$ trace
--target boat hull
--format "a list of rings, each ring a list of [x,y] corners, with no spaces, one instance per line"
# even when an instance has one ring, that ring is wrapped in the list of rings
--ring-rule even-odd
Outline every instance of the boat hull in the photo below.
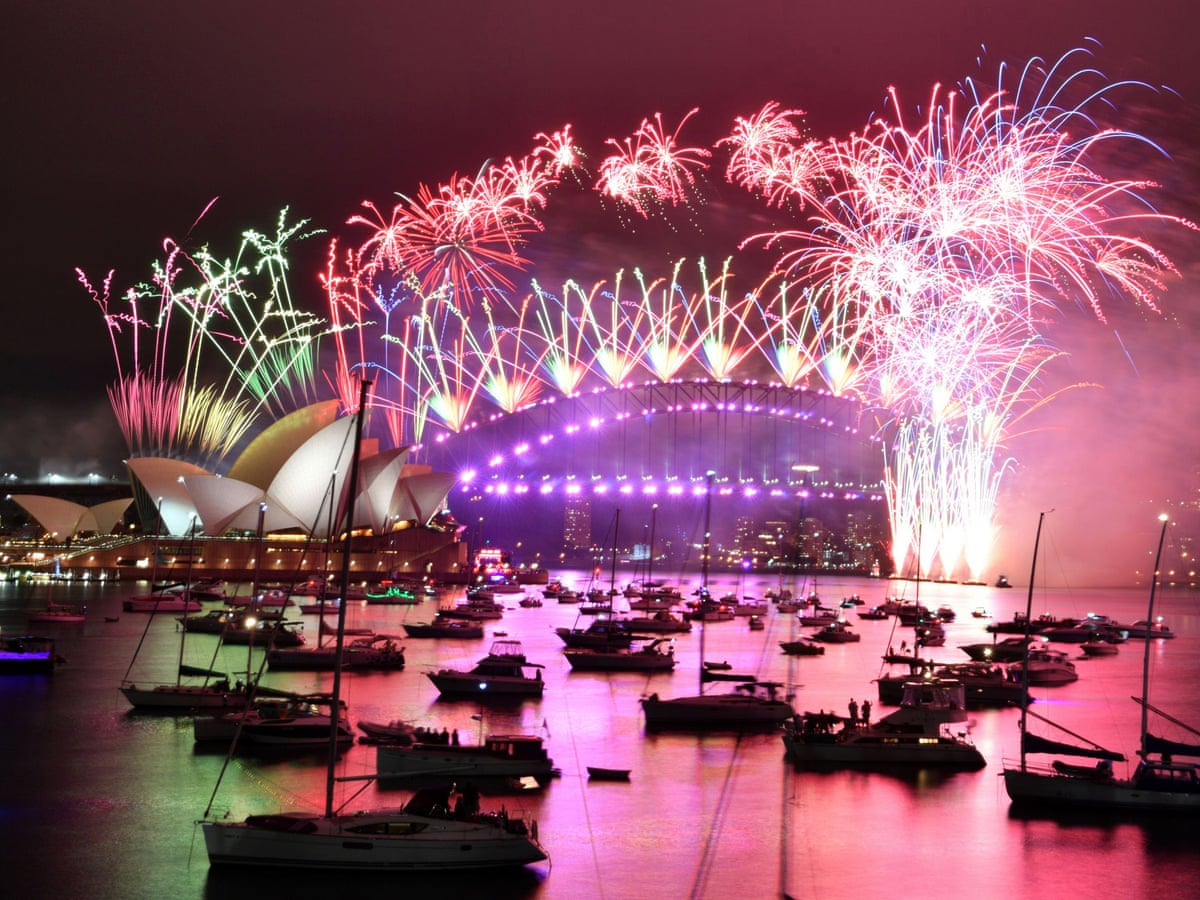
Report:
[[[500,676],[477,675],[468,673],[444,671],[426,674],[443,696],[470,696],[474,697],[495,696],[541,698],[545,684],[541,680]]]
[[[1128,781],[1095,779],[1063,774],[1041,769],[1005,769],[1003,775],[1006,791],[1014,805],[1035,807],[1042,806],[1055,808],[1100,809],[1114,811],[1179,813],[1200,814],[1200,790],[1181,791],[1149,790]]]
[[[443,776],[458,781],[465,777],[488,778],[533,778],[540,782],[549,781],[553,775],[553,762],[549,759],[509,759],[487,753],[479,748],[461,747],[430,747],[423,745],[408,747],[390,747],[381,745],[377,752],[377,770],[380,777],[417,776]]]
[[[976,770],[985,767],[985,760],[975,747],[946,738],[936,739],[898,739],[894,737],[878,737],[867,732],[842,739],[836,736],[785,735],[783,739],[788,758],[796,764],[933,767]]]
[[[675,668],[675,660],[673,655],[659,653],[594,651],[583,648],[569,648],[562,651],[573,671],[626,672],[669,672]]]
[[[369,812],[351,816],[289,818],[276,828],[247,823],[201,822],[210,865],[256,866],[359,871],[428,871],[473,870],[521,866],[545,860],[546,855],[530,835],[510,829],[502,820],[475,822],[401,814],[373,814]]]
[[[219,690],[209,687],[199,687],[168,685],[140,688],[135,685],[125,685],[120,688],[121,692],[132,706],[139,709],[176,710],[212,709],[237,710],[245,707],[245,693],[229,690]]]
[[[739,694],[703,695],[662,700],[655,693],[642,701],[647,730],[685,729],[690,730],[747,730],[770,729],[778,727],[795,713],[787,702]]]

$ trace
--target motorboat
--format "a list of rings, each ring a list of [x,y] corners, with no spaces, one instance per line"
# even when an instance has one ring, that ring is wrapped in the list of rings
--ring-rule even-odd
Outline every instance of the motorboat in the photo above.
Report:
[[[857,642],[861,640],[861,635],[853,631],[849,624],[842,620],[835,620],[812,635],[812,639],[824,643],[840,643]]]
[[[1142,620],[1136,621],[1127,626],[1119,626],[1131,638],[1174,638],[1175,634],[1165,622],[1160,617],[1152,621]]]
[[[802,638],[797,640],[783,641],[778,643],[784,653],[790,655],[808,656],[823,655],[826,647],[807,638]]]
[[[841,615],[841,611],[836,609],[828,609],[822,608],[813,610],[810,614],[804,615],[799,615],[797,618],[800,625],[807,627],[821,627],[839,620]]]
[[[1119,652],[1119,644],[1111,642],[1099,636],[1093,636],[1086,641],[1079,645],[1081,651],[1085,656],[1090,657],[1110,656],[1115,655]]]
[[[945,631],[937,617],[933,619],[920,621],[914,626],[915,634],[915,647],[939,647],[945,644]]]
[[[54,639],[49,637],[26,635],[0,635],[0,675],[15,674],[53,674],[56,664],[60,661],[56,652]]]
[[[198,615],[182,616],[177,619],[183,631],[190,633],[221,634],[236,628],[244,628],[245,619],[252,616],[256,617],[259,621],[280,621],[283,614],[275,612],[252,612],[242,609],[222,608],[209,610]]]
[[[225,644],[242,646],[251,645],[263,647],[288,648],[301,647],[306,644],[306,639],[302,632],[303,626],[300,622],[287,621],[277,618],[259,618],[257,614],[251,612],[234,619],[222,634],[222,640]]]
[[[589,781],[605,781],[626,782],[630,781],[631,773],[631,769],[626,769],[606,767],[586,766]]]
[[[399,644],[397,636],[385,634],[375,634],[365,637],[359,637],[350,641],[344,648],[343,661],[346,668],[361,670],[396,670],[404,668],[405,664],[404,648]]]
[[[837,718],[840,728],[831,728],[831,715],[824,713],[806,713],[786,723],[783,741],[788,758],[797,765],[815,764],[844,766],[894,765],[974,770],[986,766],[983,756],[964,734],[953,734],[953,726],[967,722],[965,691],[962,684],[952,679],[913,679],[905,683],[899,709],[873,722]]]
[[[877,605],[865,609],[860,607],[857,611],[858,618],[866,620],[883,620],[889,617],[888,611],[882,606]]]
[[[203,608],[200,601],[191,597],[180,589],[172,589],[145,595],[136,595],[125,598],[122,602],[122,609],[126,612],[177,613],[197,612]]]
[[[1066,654],[1060,651],[1039,647],[1031,647],[1024,660],[1008,664],[1008,676],[1015,681],[1022,681],[1027,679],[1030,686],[1054,686],[1068,684],[1079,679],[1074,663],[1069,660]]]
[[[564,649],[563,654],[574,671],[602,671],[669,672],[675,668],[673,641],[664,638],[650,641],[640,648],[602,649],[578,647]]]
[[[980,662],[997,663],[1015,662],[1024,658],[1026,646],[1037,646],[1044,645],[1047,640],[1043,637],[1035,635],[1029,638],[1015,636],[989,642],[982,642],[965,645],[960,645],[960,649],[972,660]]]
[[[285,607],[295,605],[287,590],[280,588],[273,588],[264,590],[245,598],[231,597],[225,601],[229,606],[245,608],[256,610],[271,609],[281,609]]]
[[[392,583],[388,585],[383,585],[377,590],[365,592],[364,600],[367,605],[415,605],[421,603],[424,598],[423,589],[415,586]],[[351,596],[347,599],[356,599]]]
[[[986,632],[1024,635],[1028,633],[1035,634],[1041,634],[1045,629],[1059,626],[1060,620],[1055,616],[1048,613],[1041,614],[1035,618],[1027,616],[1024,612],[1019,611],[1014,613],[1012,619],[1006,621],[989,623],[985,628]]]
[[[227,599],[227,594],[224,580],[215,577],[197,579],[188,583],[186,588],[191,597],[203,601],[223,601]]]
[[[593,620],[586,628],[573,628],[559,627],[554,630],[568,648],[583,647],[597,649],[610,649],[628,648],[636,636],[635,631],[627,620],[604,617]]]
[[[445,668],[426,674],[443,696],[469,696],[481,700],[490,697],[541,697],[544,690],[540,664],[530,663],[526,658],[520,641],[504,639],[494,641],[488,653],[472,668],[467,671]]]
[[[75,606],[51,602],[43,609],[34,611],[27,615],[27,621],[31,623],[58,623],[65,624],[80,623],[86,621],[86,606]]]
[[[415,742],[418,738],[418,729],[410,723],[401,719],[394,719],[387,722],[378,722],[366,720],[360,720],[356,723],[358,728],[364,734],[359,740],[363,743],[384,743],[407,744]]]
[[[1019,705],[1022,701],[1024,693],[1021,683],[1008,677],[1002,666],[983,663],[968,662],[947,664],[917,664],[913,673],[895,676],[882,676],[876,680],[879,702],[884,705],[899,705],[902,699],[904,685],[911,680],[916,671],[920,671],[923,676],[951,678],[959,681],[964,685],[967,708],[973,709]]]
[[[505,610],[503,603],[488,595],[484,592],[476,592],[465,601],[450,608],[439,610],[438,615],[448,617],[472,620],[494,620],[502,618]]]
[[[411,777],[438,778],[461,783],[465,780],[489,778],[533,778],[540,784],[546,784],[556,773],[552,760],[548,755],[541,736],[526,734],[489,734],[478,744],[461,744],[453,742],[417,741],[407,745],[380,743],[376,751],[376,768],[381,778]]]
[[[437,615],[431,622],[413,623],[404,623],[403,627],[408,637],[413,638],[451,638],[476,639],[484,637],[484,627],[480,622],[467,619]]]

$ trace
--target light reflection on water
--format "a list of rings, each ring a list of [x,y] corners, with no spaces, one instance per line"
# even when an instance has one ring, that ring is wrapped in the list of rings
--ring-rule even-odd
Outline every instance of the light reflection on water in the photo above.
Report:
[[[794,772],[785,764],[778,735],[645,734],[638,699],[653,690],[667,697],[696,692],[700,634],[678,636],[676,673],[652,676],[572,673],[552,628],[576,623],[576,608],[547,600],[543,608],[511,608],[482,641],[406,640],[406,671],[347,676],[344,683],[352,720],[401,718],[474,736],[479,730],[540,732],[563,775],[540,794],[488,798],[536,817],[552,863],[526,871],[470,877],[352,877],[209,871],[200,836],[191,825],[207,808],[224,755],[194,752],[189,718],[131,714],[117,688],[146,624],[147,616],[120,612],[120,598],[132,587],[55,587],[55,600],[88,602],[90,619],[82,625],[39,626],[58,635],[67,662],[53,678],[3,677],[3,826],[6,882],[36,896],[111,898],[289,897],[394,896],[397,890],[521,898],[765,897],[770,896],[881,897],[969,892],[979,897],[1192,895],[1200,881],[1200,858],[1188,827],[1098,821],[1095,816],[1050,820],[1012,816],[999,774],[1002,758],[1017,756],[1016,709],[973,712],[972,735],[989,764],[975,773]],[[796,687],[796,708],[844,711],[849,698],[872,698],[882,652],[903,635],[888,622],[860,621],[849,611],[862,642],[828,647],[823,658],[793,658],[779,653],[778,642],[798,634],[786,616],[771,615],[767,631],[751,632],[741,619],[708,626],[704,657]],[[1137,742],[1142,645],[1130,642],[1113,658],[1076,661],[1082,677],[1073,685],[1036,692],[1040,707],[1082,734],[1131,754]],[[496,629],[522,641],[530,660],[546,664],[543,700],[485,708],[471,701],[441,701],[423,672],[438,665],[468,666],[483,655]],[[311,755],[236,761],[225,777],[213,809],[242,814],[323,802],[322,768]],[[1200,622],[1195,594],[1162,591],[1159,610],[1180,637],[1152,645],[1153,702],[1189,722],[1200,721]],[[989,638],[970,610],[985,605],[998,620],[1025,606],[1022,590],[922,584],[919,598],[930,606],[949,601],[959,614],[937,659],[965,659],[956,646]],[[1061,617],[1103,612],[1125,622],[1144,617],[1145,598],[1139,591],[1103,591],[1078,599],[1064,592],[1037,602]],[[150,680],[174,670],[180,648],[173,616],[154,620],[131,676]],[[433,602],[417,607],[352,606],[349,623],[402,634],[401,623],[431,618]],[[827,604],[854,592],[871,604],[913,586],[846,580],[821,584]],[[0,584],[0,627],[24,631],[24,613],[39,601],[27,588]],[[329,690],[332,677],[322,673],[267,673],[267,684],[295,690]],[[345,775],[374,771],[374,748],[358,744],[342,755]],[[631,783],[588,783],[588,765],[632,769]],[[187,662],[208,664],[216,639],[198,635],[187,640]],[[355,804],[398,804],[406,793],[373,785]],[[216,668],[245,672],[250,649],[223,650]],[[760,595],[772,582],[745,582],[739,590]],[[315,616],[304,616],[311,641],[316,637]]]

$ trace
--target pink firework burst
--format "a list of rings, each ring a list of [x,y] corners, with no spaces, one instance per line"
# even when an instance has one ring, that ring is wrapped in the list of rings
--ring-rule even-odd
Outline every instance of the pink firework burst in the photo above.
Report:
[[[617,151],[603,160],[600,167],[600,177],[594,188],[599,192],[633,208],[646,219],[655,205],[677,205],[688,201],[697,173],[709,167],[705,160],[712,154],[705,148],[679,146],[678,136],[684,125],[698,110],[693,108],[681,121],[673,132],[668,133],[662,121],[661,113],[655,113],[653,120],[644,119],[635,134],[621,141],[610,138],[606,143]]]

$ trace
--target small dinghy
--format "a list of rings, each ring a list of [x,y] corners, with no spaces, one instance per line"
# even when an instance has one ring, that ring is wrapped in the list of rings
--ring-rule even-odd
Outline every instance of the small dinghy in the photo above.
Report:
[[[630,769],[620,769],[601,767],[587,766],[589,780],[602,781],[630,781]]]

